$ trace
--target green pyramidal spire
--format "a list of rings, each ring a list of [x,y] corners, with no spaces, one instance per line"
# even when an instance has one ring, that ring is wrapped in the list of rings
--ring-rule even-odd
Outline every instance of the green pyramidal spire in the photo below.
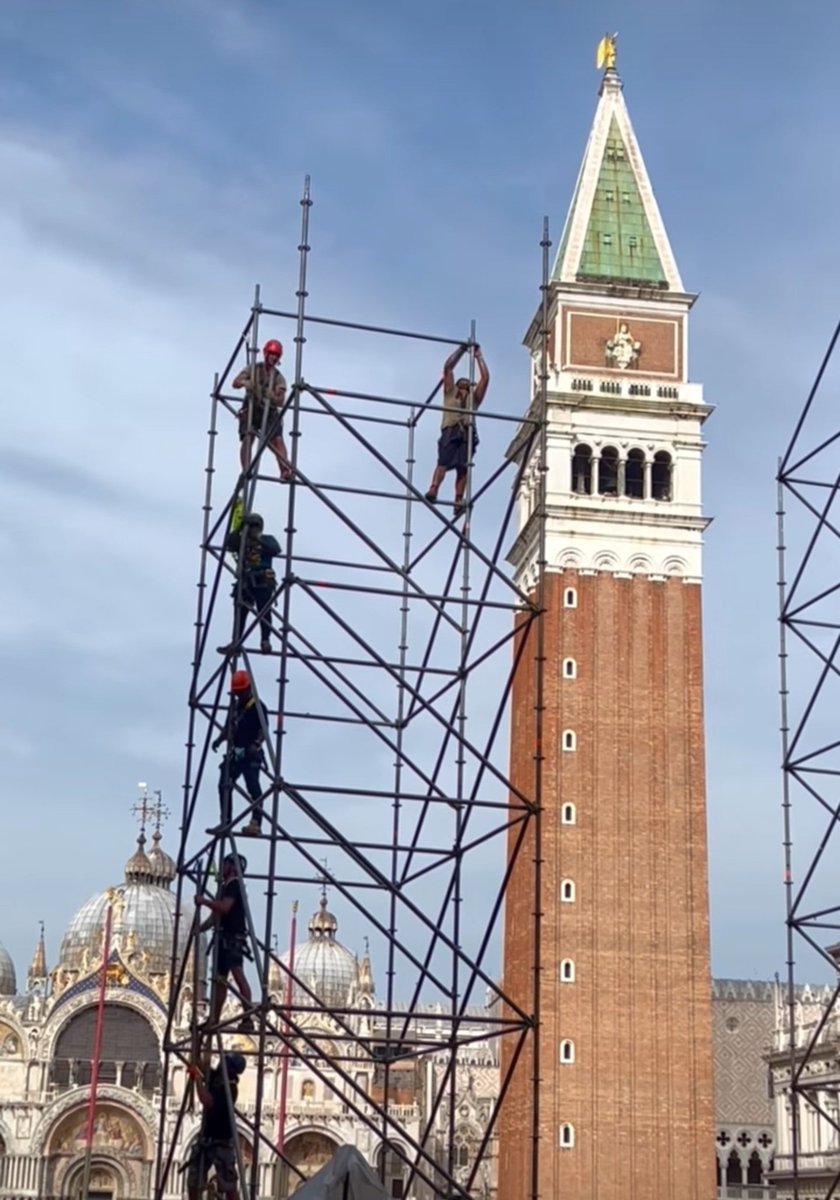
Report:
[[[571,282],[642,286],[681,292],[683,287],[623,97],[622,86],[615,69],[605,71],[598,106],[553,271],[554,281]]]

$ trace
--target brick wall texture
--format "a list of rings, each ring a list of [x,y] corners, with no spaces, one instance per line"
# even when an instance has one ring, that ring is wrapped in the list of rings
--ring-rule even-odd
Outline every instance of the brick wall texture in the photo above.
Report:
[[[665,582],[563,572],[546,576],[544,771],[543,781],[539,1063],[538,1180],[533,1188],[531,1124],[534,1059],[529,1049],[517,1062],[499,1125],[499,1200],[556,1200],[714,1200],[713,1067],[708,915],[700,588],[672,578]],[[505,990],[516,1002],[533,1012],[534,842],[530,836],[513,869],[506,901],[503,976]],[[512,707],[511,766],[513,785],[534,793],[534,652],[528,646],[518,669]],[[574,962],[575,982],[560,982],[562,960]],[[574,1146],[560,1148],[561,1126],[573,1125]],[[516,1039],[503,1046],[503,1079],[511,1064]],[[561,1063],[561,1041],[573,1041],[574,1063]],[[574,903],[560,900],[564,879],[574,883]],[[562,806],[575,804],[575,824],[562,823]],[[562,661],[575,659],[576,679],[563,677]],[[577,737],[574,752],[561,749],[566,729]],[[563,606],[566,588],[577,590],[577,608]]]

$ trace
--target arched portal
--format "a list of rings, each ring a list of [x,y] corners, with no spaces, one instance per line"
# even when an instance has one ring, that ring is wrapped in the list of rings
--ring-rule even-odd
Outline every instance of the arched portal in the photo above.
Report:
[[[102,1051],[99,1084],[114,1084],[128,1088],[138,1088],[143,1094],[151,1095],[160,1084],[160,1046],[155,1030],[144,1016],[126,1005],[106,1004],[102,1035]],[[59,1089],[90,1083],[90,1061],[95,1034],[96,1008],[91,1006],[74,1015],[60,1033],[56,1043],[51,1066],[51,1082]]]
[[[150,1129],[136,1113],[110,1101],[96,1105],[92,1143],[92,1176],[88,1195],[96,1200],[129,1200],[141,1194],[140,1187],[151,1166],[153,1139]],[[62,1116],[51,1129],[44,1148],[44,1156],[47,1160],[47,1185],[46,1194],[68,1200],[82,1200],[83,1171],[88,1115],[84,1102]]]
[[[408,1165],[406,1161],[405,1149],[401,1146],[402,1154],[398,1152],[399,1143],[391,1143],[380,1147],[377,1157],[377,1170],[388,1194],[394,1200],[401,1200],[405,1194],[405,1186],[408,1174]]]
[[[125,1195],[125,1189],[121,1175],[115,1164],[105,1159],[98,1159],[92,1163],[89,1185],[87,1193],[89,1200],[121,1200]],[[81,1200],[84,1180],[84,1164],[82,1163],[68,1175],[62,1194],[68,1200]]]
[[[287,1144],[285,1153],[293,1165],[304,1178],[300,1178],[295,1171],[291,1171],[289,1193],[293,1194],[301,1184],[319,1171],[333,1156],[338,1148],[338,1144],[325,1134],[314,1131],[307,1131],[292,1137]]]

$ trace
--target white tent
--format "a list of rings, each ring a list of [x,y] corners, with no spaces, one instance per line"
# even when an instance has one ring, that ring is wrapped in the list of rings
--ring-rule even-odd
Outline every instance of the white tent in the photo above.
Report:
[[[391,1200],[378,1176],[355,1147],[344,1145],[339,1148],[331,1159],[311,1178],[294,1192],[294,1200]]]

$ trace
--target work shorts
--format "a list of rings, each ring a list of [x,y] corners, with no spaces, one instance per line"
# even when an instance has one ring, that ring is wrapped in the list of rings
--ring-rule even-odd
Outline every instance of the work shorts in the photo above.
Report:
[[[244,960],[245,938],[226,938],[222,937],[219,943],[216,964],[216,974],[221,978],[226,979],[232,970],[243,966]]]
[[[251,420],[249,424],[249,407],[246,403],[239,411],[238,415],[239,435],[241,441],[247,436],[260,436],[262,432],[263,411],[261,406],[257,404],[252,405],[250,414]],[[283,436],[283,421],[281,412],[275,408],[271,407],[266,418],[266,440],[270,441]]]
[[[474,452],[478,445],[479,441],[477,433],[473,429],[471,437],[469,429],[460,425],[454,425],[443,429],[438,442],[438,466],[448,470],[454,469],[460,474],[465,473],[469,464],[470,450]]]

